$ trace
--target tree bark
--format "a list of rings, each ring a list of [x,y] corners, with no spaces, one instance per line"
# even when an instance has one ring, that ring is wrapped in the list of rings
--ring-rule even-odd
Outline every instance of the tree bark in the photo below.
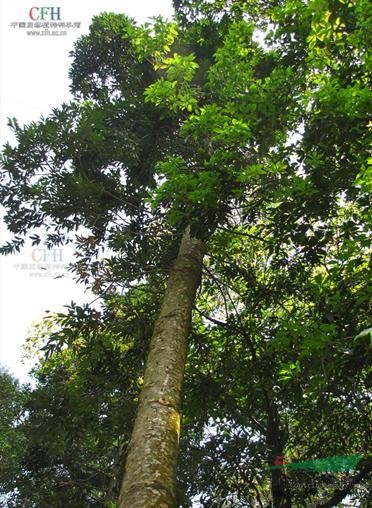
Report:
[[[203,242],[191,236],[188,228],[183,236],[178,256],[170,271],[168,282],[160,312],[155,324],[145,369],[143,386],[140,394],[138,410],[129,446],[125,472],[117,508],[170,508],[175,506],[176,498],[176,469],[179,441],[181,410],[181,397],[186,355],[186,343],[191,323],[192,309],[197,289],[200,283],[203,254]]]

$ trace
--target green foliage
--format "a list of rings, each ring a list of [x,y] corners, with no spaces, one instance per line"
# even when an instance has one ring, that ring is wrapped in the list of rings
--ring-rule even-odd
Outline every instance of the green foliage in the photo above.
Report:
[[[166,55],[170,52],[171,48],[175,41],[178,34],[178,28],[176,24],[171,22],[166,22],[160,17],[156,17],[152,19],[152,23],[146,23],[142,26],[132,30],[132,44],[137,55],[140,61],[151,58],[156,69],[161,65]]]
[[[23,399],[4,390],[0,391],[15,408],[11,414],[6,413],[6,404],[2,404],[1,418],[6,418],[2,425],[7,432],[2,432],[3,441],[12,448],[4,451],[4,467],[11,470],[12,476],[1,470],[1,484],[5,492],[11,492],[15,506],[33,507],[62,506],[111,507],[117,497],[126,450],[133,422],[147,344],[151,335],[152,323],[157,310],[157,296],[136,288],[124,297],[113,296],[107,299],[104,309],[100,311],[71,306],[67,313],[50,317],[44,326],[38,328],[29,346],[29,355],[41,351],[40,363],[33,370],[34,386]],[[18,460],[16,464],[8,460],[12,456]],[[12,389],[18,387],[14,381]]]
[[[24,418],[25,411],[24,407],[27,396],[27,387],[19,384],[12,376],[2,369],[0,371],[0,472],[0,496],[6,495],[11,502],[12,497],[10,493],[12,489],[9,485],[14,486],[20,473],[20,467],[21,459],[24,448],[27,444],[26,436],[21,435],[18,430]]]
[[[362,243],[355,241],[360,232],[354,230],[355,259],[350,251],[350,236],[341,236],[342,222],[335,223],[335,233],[329,242],[327,259],[313,267],[301,259],[301,251],[294,253],[290,245],[281,247],[287,251],[286,264],[278,263],[283,253],[273,254],[265,224],[249,227],[236,227],[236,217],[232,216],[229,230],[221,230],[212,238],[217,245],[208,261],[204,283],[198,303],[186,377],[185,430],[182,452],[181,479],[190,496],[203,492],[204,506],[218,498],[226,500],[233,495],[244,505],[255,505],[258,494],[263,504],[267,500],[269,475],[264,473],[266,465],[274,465],[270,455],[269,422],[273,406],[279,412],[275,431],[278,447],[275,455],[285,455],[293,460],[321,459],[328,456],[360,453],[369,447],[367,399],[370,349],[368,328],[357,340],[353,339],[363,325],[368,325],[370,317],[370,265],[367,250],[361,251]],[[294,488],[291,494],[294,505],[332,496],[332,488],[320,487],[324,479],[291,475]],[[327,482],[346,481],[346,477],[336,473],[328,477]],[[321,484],[317,490],[309,488],[315,480]],[[189,463],[201,464],[196,474]]]

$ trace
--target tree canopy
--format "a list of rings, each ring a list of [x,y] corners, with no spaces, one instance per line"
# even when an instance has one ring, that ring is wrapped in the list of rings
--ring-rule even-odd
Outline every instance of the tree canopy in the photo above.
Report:
[[[372,130],[369,116],[370,6],[365,0],[291,0],[274,2],[174,2],[177,17],[171,23],[158,18],[141,27],[123,15],[105,13],[93,19],[89,34],[76,41],[70,73],[73,100],[54,109],[50,115],[23,127],[11,119],[16,145],[6,144],[1,155],[0,197],[13,238],[1,251],[6,254],[18,250],[29,240],[38,245],[45,237],[48,247],[74,242],[76,258],[70,270],[97,295],[96,306],[70,304],[65,314],[51,315],[30,340],[32,354],[42,355],[33,373],[37,385],[22,388],[4,373],[2,384],[7,402],[1,410],[4,455],[13,459],[0,470],[0,491],[5,494],[3,507],[65,506],[123,508],[130,494],[143,507],[134,489],[143,471],[152,471],[145,487],[157,491],[152,506],[259,507],[338,506],[348,495],[362,506],[368,506],[368,449],[371,288],[369,193],[371,189],[369,148]],[[271,467],[283,456],[292,462],[360,454],[356,472],[313,472]],[[159,425],[166,430],[157,450],[151,448],[150,459],[138,453],[138,432],[161,435],[155,426],[164,410],[168,415]],[[179,397],[183,397],[177,483],[171,480],[178,448],[175,438],[165,442],[169,420],[176,429],[181,412]]]

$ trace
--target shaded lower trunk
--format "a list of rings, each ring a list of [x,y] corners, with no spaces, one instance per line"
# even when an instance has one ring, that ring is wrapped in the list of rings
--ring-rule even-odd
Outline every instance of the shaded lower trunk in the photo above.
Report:
[[[112,467],[112,473],[106,493],[104,501],[104,506],[109,506],[109,504],[115,502],[117,498],[120,487],[122,466],[123,466],[123,454],[125,447],[125,441],[121,438],[119,438],[116,455]]]
[[[286,475],[283,470],[273,470],[271,480],[271,487],[273,504],[273,508],[291,508],[292,504],[290,494],[288,490],[288,484]]]
[[[170,271],[168,282],[159,316],[155,324],[146,365],[143,385],[139,400],[139,405],[129,448],[125,472],[117,508],[170,508],[175,506],[176,490],[176,471],[180,426],[180,416],[181,396],[186,355],[186,342],[191,322],[191,314],[197,288],[200,282],[203,253],[203,241],[191,237],[188,229],[184,234],[177,259]]]
[[[281,427],[280,422],[279,415],[275,404],[267,398],[267,412],[268,416],[267,425],[267,438],[268,456],[270,467],[282,463],[283,465],[285,461],[283,456],[286,443],[286,438],[285,433]],[[279,469],[273,469],[271,472],[271,482],[272,504],[273,508],[291,508],[292,504],[290,491],[286,474],[284,467]]]

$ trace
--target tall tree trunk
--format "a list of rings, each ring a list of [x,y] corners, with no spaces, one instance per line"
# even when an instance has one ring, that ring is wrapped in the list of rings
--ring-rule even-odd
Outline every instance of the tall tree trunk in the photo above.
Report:
[[[152,338],[150,344],[138,409],[128,453],[126,467],[117,508],[169,508],[175,506],[176,494],[176,470],[179,440],[181,396],[186,354],[186,342],[191,322],[191,314],[197,288],[200,282],[203,254],[203,242],[191,236],[188,228],[183,236],[178,256],[170,271],[168,282],[159,316],[156,321]]]

